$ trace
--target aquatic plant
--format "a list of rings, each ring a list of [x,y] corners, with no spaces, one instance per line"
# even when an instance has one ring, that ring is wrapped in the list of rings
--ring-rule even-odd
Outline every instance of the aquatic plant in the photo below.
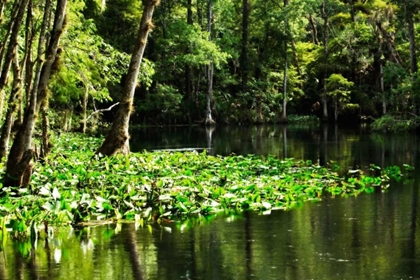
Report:
[[[371,125],[373,131],[396,132],[403,132],[412,131],[418,128],[420,123],[420,117],[414,116],[399,116],[385,115],[380,118],[376,119]]]
[[[294,124],[318,124],[319,122],[319,120],[317,116],[313,115],[293,115],[293,114],[288,116],[288,122]]]
[[[71,134],[63,134],[53,140],[57,143],[47,158],[45,164],[39,164],[35,167],[30,187],[2,188],[4,195],[0,199],[0,215],[4,217],[2,229],[6,227],[13,231],[15,235],[26,235],[41,225],[71,225],[78,226],[98,221],[132,220],[141,225],[150,220],[181,220],[191,217],[203,216],[219,212],[235,212],[249,210],[265,212],[281,209],[290,209],[306,201],[321,200],[324,194],[348,196],[373,191],[375,187],[387,188],[392,177],[398,179],[403,176],[399,167],[390,167],[383,169],[373,165],[367,170],[351,170],[346,174],[337,174],[337,166],[323,167],[308,161],[289,159],[280,159],[272,156],[262,157],[253,155],[211,156],[205,152],[150,152],[134,153],[125,156],[103,157],[95,155],[94,150],[101,144],[101,139]],[[409,171],[413,168],[406,165],[404,170]]]

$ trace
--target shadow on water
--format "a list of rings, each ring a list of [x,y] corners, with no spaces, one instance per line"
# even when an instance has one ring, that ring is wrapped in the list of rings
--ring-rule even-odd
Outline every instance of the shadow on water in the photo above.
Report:
[[[403,183],[394,183],[386,193],[379,192],[347,198],[335,197],[325,197],[321,203],[305,203],[299,208],[289,211],[275,211],[268,215],[247,212],[237,216],[215,215],[209,223],[201,220],[149,225],[136,230],[133,224],[109,225],[89,228],[79,231],[62,229],[49,239],[39,238],[35,244],[7,240],[1,248],[0,263],[0,279],[241,279],[406,279],[420,277],[418,269],[420,263],[419,192],[420,172],[415,172],[412,178]],[[283,158],[290,157],[308,160],[322,164],[336,163],[345,168],[352,168],[373,163],[380,166],[408,163],[420,169],[418,143],[416,135],[390,135],[372,134],[363,129],[344,129],[336,127],[309,127],[258,126],[254,127],[217,127],[211,131],[200,127],[178,128],[156,128],[142,129],[132,133],[132,151],[163,149],[205,148],[213,154],[247,154],[272,155]]]

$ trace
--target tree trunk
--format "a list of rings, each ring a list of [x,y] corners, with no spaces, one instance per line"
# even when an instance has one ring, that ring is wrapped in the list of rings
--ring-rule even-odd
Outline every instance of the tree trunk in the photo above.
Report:
[[[248,72],[249,67],[248,66],[248,32],[250,7],[249,0],[243,0],[242,11],[242,34],[241,53],[240,62],[241,74],[242,92],[245,93],[247,92]]]
[[[85,85],[85,89],[83,98],[82,103],[82,132],[85,133],[86,133],[87,121],[87,110],[88,94],[89,93],[88,89],[88,85],[86,83]]]
[[[3,114],[4,94],[4,89],[7,84],[9,74],[11,65],[15,55],[15,51],[17,51],[18,40],[19,34],[20,29],[23,22],[25,12],[29,0],[21,0],[17,14],[15,19],[12,25],[11,34],[4,61],[3,66],[0,77],[0,119]]]
[[[413,19],[413,14],[408,8],[407,10],[407,19],[408,31],[410,46],[410,63],[412,83],[413,85],[414,80],[414,76],[417,72],[418,70],[417,61],[416,50],[415,33],[415,29]],[[417,115],[417,96],[412,96],[413,109],[413,113]]]
[[[15,56],[12,63],[13,75],[14,77],[12,91],[9,97],[9,105],[3,125],[1,130],[0,147],[0,162],[6,156],[8,148],[11,130],[13,125],[14,119],[14,115],[16,111],[18,103],[20,102],[20,96],[22,84],[22,79],[21,70],[19,66],[17,52],[15,52]]]
[[[285,41],[285,55],[284,60],[285,58],[284,64],[284,68],[283,87],[283,92],[282,111],[282,115],[280,121],[282,123],[287,123],[287,80],[287,69],[288,65],[287,60],[287,41]]]
[[[188,121],[191,125],[191,116],[190,116],[192,108],[193,101],[192,94],[192,89],[191,70],[190,65],[187,64],[185,67],[185,92],[187,100],[188,108]],[[192,15],[193,17],[192,10],[192,0],[188,0],[187,5],[187,24],[191,25],[193,24],[193,20]]]
[[[382,23],[378,21],[375,21],[376,25],[381,33],[387,44],[389,50],[395,63],[402,65],[402,60],[395,46],[394,41],[388,31],[386,30],[382,27]]]
[[[68,109],[64,110],[63,120],[62,127],[62,131],[67,132],[69,131],[68,126],[68,118],[70,117],[68,117],[70,113]]]
[[[140,66],[146,45],[148,35],[153,27],[152,18],[155,7],[159,4],[159,0],[144,0],[143,3],[144,7],[137,38],[131,59],[121,99],[114,122],[109,133],[101,146],[96,153],[99,153],[108,156],[114,155],[118,153],[127,154],[130,152],[129,145],[129,135],[128,130],[130,117],[137,80]]]
[[[45,62],[42,67],[41,74],[36,74],[39,79],[39,83],[37,87],[33,87],[30,103],[26,111],[23,122],[17,133],[9,155],[6,167],[6,174],[3,180],[3,186],[7,187],[11,186],[28,185],[32,169],[32,165],[31,160],[34,154],[32,147],[32,138],[36,117],[41,103],[42,105],[47,94],[45,94],[50,77],[53,63],[56,57],[60,37],[63,31],[63,26],[66,10],[67,0],[58,0],[55,12],[54,23],[53,28],[46,53],[46,57]],[[45,35],[46,29],[49,23],[50,4],[50,0],[47,0],[44,12],[44,16],[39,40],[38,53],[38,61],[37,70],[42,63],[42,51],[45,39]]]
[[[322,13],[322,17],[324,21],[323,39],[324,49],[324,79],[323,84],[324,82],[323,91],[321,96],[322,110],[322,121],[327,123],[328,119],[327,96],[327,89],[326,84],[327,86],[328,70],[328,42],[329,36],[328,25],[328,15],[326,11],[326,4],[327,0],[324,0],[322,6],[321,5]]]
[[[3,15],[4,9],[6,2],[6,0],[0,0],[0,24],[4,23],[3,22]]]
[[[212,126],[216,124],[217,123],[213,120],[212,115],[211,103],[213,95],[213,73],[214,69],[213,64],[212,62],[207,68],[208,88],[207,87],[206,114],[205,125],[208,126]]]
[[[312,29],[313,43],[313,44],[318,45],[319,45],[318,35],[316,23],[313,17],[311,16],[313,15],[309,15],[308,18]]]
[[[35,32],[32,30],[33,12],[33,1],[31,0],[29,1],[26,22],[25,45],[25,76],[25,97],[26,107],[29,106],[30,94],[31,93],[33,84],[32,85],[33,72],[33,68],[34,64],[32,56],[32,49],[34,37]],[[23,122],[24,106],[23,99],[20,104],[19,115],[18,119],[20,124]]]
[[[4,65],[2,63],[2,62],[4,58],[4,53],[6,49],[7,43],[12,32],[12,30],[14,26],[15,20],[17,19],[17,15],[19,11],[21,0],[15,0],[12,9],[9,22],[7,27],[7,31],[4,37],[3,38],[2,42],[0,42],[0,66]]]
[[[352,48],[353,49],[351,55],[351,80],[355,83],[356,83],[357,69],[358,60],[357,59],[357,55],[356,51]],[[355,30],[356,26],[356,13],[354,0],[351,0],[350,3],[351,7],[350,8],[350,12],[351,16],[352,26]],[[353,42],[352,40],[351,44]]]
[[[57,7],[64,10],[61,12],[56,10],[55,16],[55,20],[53,29],[46,54],[45,64],[43,65],[39,82],[37,96],[36,108],[37,112],[40,110],[41,105],[43,105],[45,100],[47,96],[47,88],[50,78],[52,71],[52,66],[57,56],[58,50],[58,46],[60,38],[64,30],[63,27],[65,16],[65,12],[67,0],[58,0]],[[63,5],[60,8],[59,5]]]
[[[282,129],[283,141],[283,159],[289,158],[288,157],[288,152],[287,135],[287,127],[285,126],[284,125]]]
[[[288,65],[287,61],[288,57],[287,54],[288,48],[288,44],[287,39],[285,39],[284,44],[284,67],[283,88],[283,92],[282,111],[282,115],[280,121],[282,123],[287,123],[287,80],[288,76],[287,75]],[[288,25],[288,21],[287,18],[285,21],[286,29],[287,31],[289,27]],[[288,0],[284,0],[284,7],[287,7],[288,3]],[[290,36],[290,32],[288,30],[287,32],[289,36]]]
[[[413,19],[413,15],[412,13],[408,11],[407,14],[407,19],[408,31],[410,46],[410,57],[411,73],[413,74],[417,72],[418,71],[417,60],[416,51],[415,32],[414,24]]]
[[[47,111],[47,106],[46,106],[41,109],[42,120],[42,135],[41,148],[40,152],[39,157],[45,161],[46,161],[46,157],[49,152],[50,148],[49,137],[49,123]]]
[[[381,59],[380,64],[380,84],[382,96],[382,110],[383,115],[386,115],[387,111],[387,105],[385,93],[384,80],[383,63]]]
[[[207,67],[207,76],[208,84],[207,93],[206,112],[205,125],[207,126],[211,126],[215,125],[215,121],[213,120],[212,115],[211,104],[213,96],[213,78],[214,68],[213,63],[210,63]],[[211,41],[212,21],[212,0],[208,0],[207,11],[207,18],[208,22],[207,24],[208,40]]]
[[[334,119],[335,123],[337,123],[338,117],[338,97],[337,95],[334,99]]]

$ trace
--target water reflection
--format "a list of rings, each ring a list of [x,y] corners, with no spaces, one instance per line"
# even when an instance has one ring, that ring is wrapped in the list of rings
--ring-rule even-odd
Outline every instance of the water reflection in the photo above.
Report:
[[[207,148],[210,154],[218,155],[243,154],[273,155],[282,158],[292,157],[298,159],[311,160],[322,165],[334,162],[346,169],[355,168],[372,163],[381,166],[405,163],[415,165],[415,157],[418,152],[416,135],[406,134],[390,136],[379,134],[370,134],[365,127],[346,129],[335,126],[293,126],[265,125],[248,127],[238,126],[225,126],[213,128],[209,130],[203,127],[180,127],[142,128],[132,131],[131,149],[135,152],[144,150],[167,149],[196,149],[200,151]]]
[[[4,252],[6,259],[2,264],[2,279],[373,279],[381,279],[418,277],[419,249],[418,210],[411,202],[418,199],[418,194],[411,186],[399,186],[405,191],[398,191],[398,200],[391,194],[378,193],[345,199],[326,199],[325,203],[309,204],[289,212],[275,212],[268,216],[260,216],[253,213],[246,213],[240,217],[218,217],[210,223],[200,224],[181,231],[178,224],[165,225],[170,231],[154,225],[151,231],[145,227],[135,230],[133,224],[123,224],[117,232],[112,226],[91,228],[85,237],[75,234],[60,235],[54,240],[62,254],[60,263],[53,262],[41,240],[33,253],[26,255],[12,247],[12,242],[8,242]],[[113,233],[108,237],[110,229]]]
[[[322,203],[306,203],[301,207],[288,212],[276,211],[267,216],[247,212],[239,216],[228,216],[220,215],[203,220],[192,220],[161,225],[153,224],[136,229],[134,224],[109,225],[76,230],[61,230],[48,237],[41,234],[35,243],[9,240],[0,246],[0,279],[242,279],[406,279],[420,277],[420,272],[416,269],[420,263],[419,190],[420,171],[406,182],[393,185],[387,193],[377,192],[352,198],[325,197]],[[387,136],[370,134],[363,130],[345,130],[334,127],[306,128],[295,128],[276,126],[218,128],[208,132],[204,128],[170,129],[161,133],[145,130],[132,138],[139,149],[201,147],[210,148],[213,154],[272,154],[282,157],[293,157],[327,163],[336,162],[348,168],[373,163],[381,166],[407,163],[419,167],[416,135],[405,135]],[[145,140],[141,144],[134,139],[141,136]]]

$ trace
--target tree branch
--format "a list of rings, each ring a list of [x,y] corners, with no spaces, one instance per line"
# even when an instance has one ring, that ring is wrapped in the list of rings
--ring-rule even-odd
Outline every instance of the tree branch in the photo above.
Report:
[[[112,108],[118,105],[119,105],[120,102],[118,102],[112,105],[108,108],[104,109],[99,109],[93,112],[87,117],[86,121],[90,119],[93,115],[103,112],[112,110]]]

